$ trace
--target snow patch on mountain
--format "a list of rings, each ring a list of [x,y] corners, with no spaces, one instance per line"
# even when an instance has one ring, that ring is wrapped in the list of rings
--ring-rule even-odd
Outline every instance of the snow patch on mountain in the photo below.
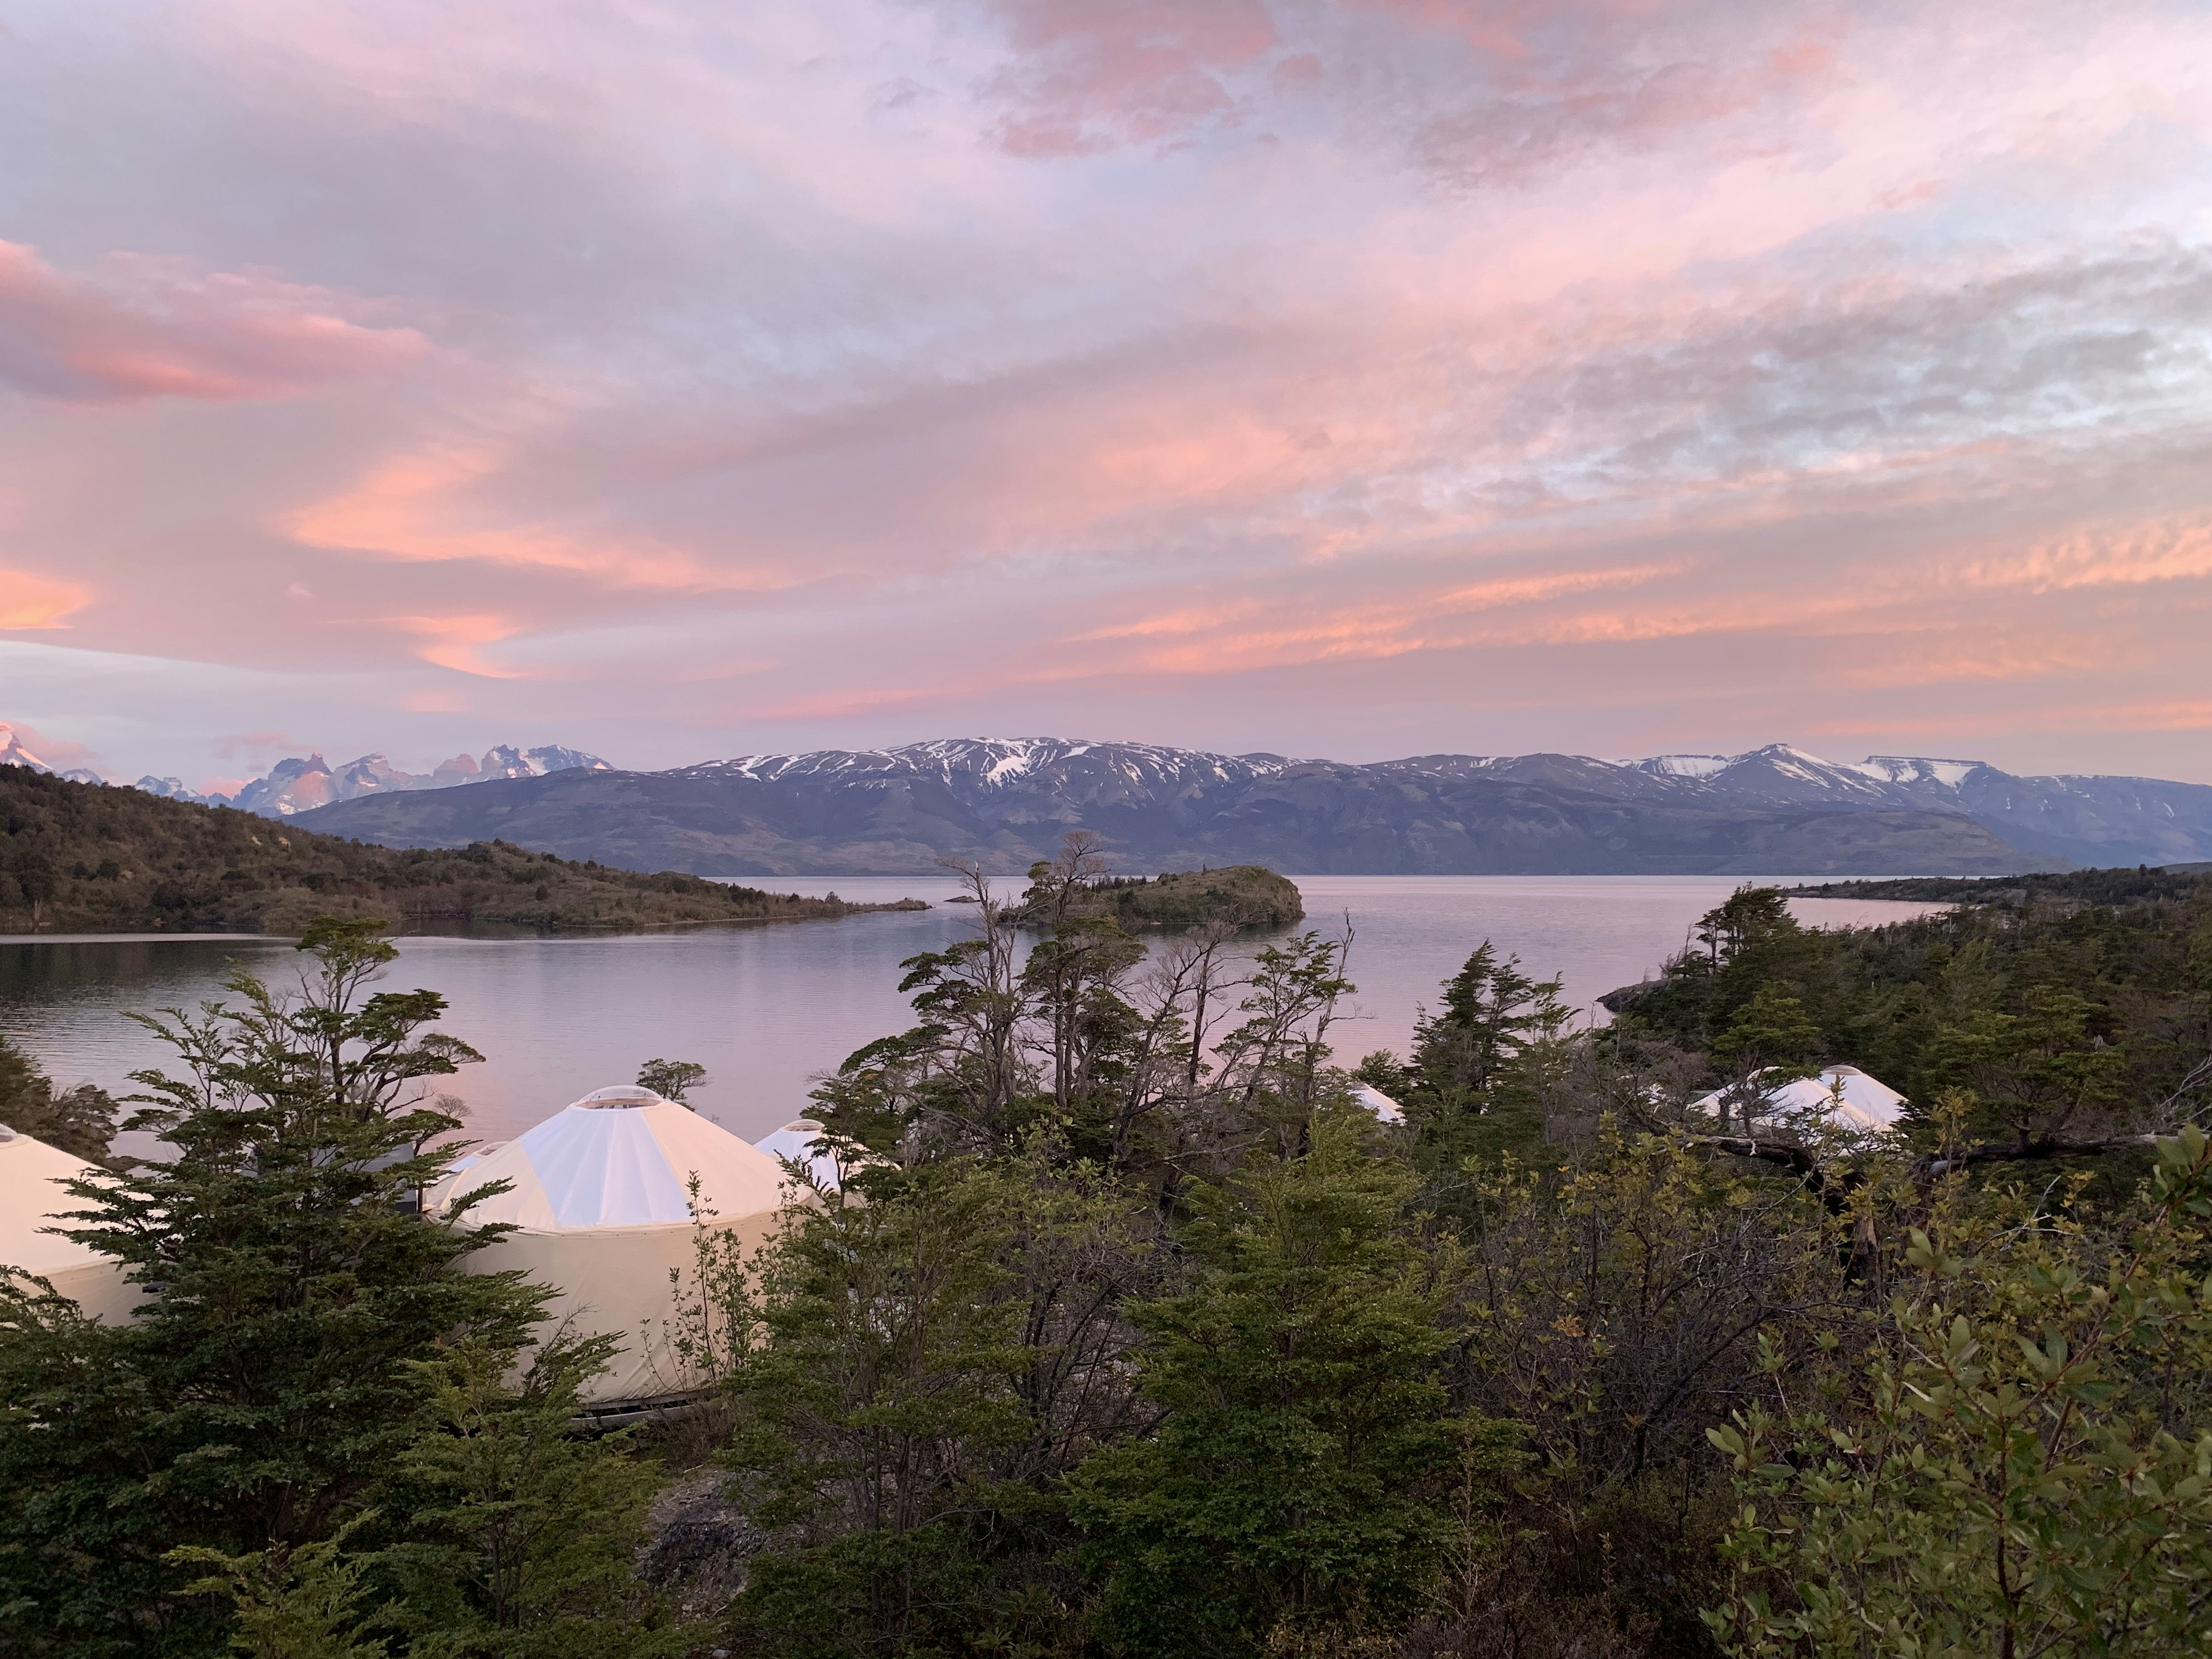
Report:
[[[613,770],[608,762],[578,750],[553,744],[521,750],[511,745],[495,745],[479,760],[463,754],[439,764],[431,773],[413,775],[395,766],[383,752],[369,753],[333,768],[319,752],[279,760],[264,776],[249,781],[234,795],[198,793],[173,776],[143,775],[133,787],[160,797],[206,805],[228,805],[272,817],[287,817],[325,805],[375,794],[441,788],[492,779],[534,777],[574,768]]]
[[[737,776],[768,783],[798,778],[844,783],[931,777],[957,790],[999,790],[1078,763],[1077,772],[1113,775],[1133,787],[1152,787],[1203,777],[1217,782],[1270,775],[1296,763],[1274,755],[1227,756],[1135,743],[1105,743],[1087,739],[986,737],[930,740],[883,749],[744,756],[674,769],[673,775],[704,778]]]
[[[0,721],[0,763],[22,766],[41,773],[49,773],[53,769],[33,754],[21,746],[16,729],[9,724]]]
[[[1933,783],[1954,790],[1972,774],[1985,766],[1982,762],[1923,757],[1872,756],[1849,769],[1886,781],[1899,784]]]
[[[1729,767],[1739,757],[1702,754],[1674,754],[1618,763],[1629,768],[1662,776],[1703,778],[1712,776]]]

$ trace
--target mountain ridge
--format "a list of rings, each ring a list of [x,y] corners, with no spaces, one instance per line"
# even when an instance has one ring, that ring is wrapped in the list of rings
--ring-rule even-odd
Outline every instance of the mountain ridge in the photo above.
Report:
[[[317,829],[402,846],[456,846],[495,836],[571,857],[720,876],[914,874],[951,857],[1009,875],[1049,854],[1066,830],[1094,830],[1125,872],[1256,861],[1290,873],[1986,875],[2090,864],[2162,864],[2212,857],[2212,786],[2095,776],[2022,778],[1978,762],[1891,756],[1840,764],[1782,744],[1732,755],[1625,760],[1564,755],[1430,755],[1366,764],[1060,738],[939,738],[892,748],[744,756],[659,771],[562,772],[450,791],[368,797],[301,815]]]
[[[495,744],[479,760],[463,751],[427,773],[410,774],[392,765],[385,753],[376,750],[333,768],[319,750],[280,760],[264,775],[247,781],[234,794],[194,792],[177,776],[143,775],[129,787],[159,798],[204,805],[225,805],[277,819],[369,793],[435,789],[493,780],[538,776],[564,769],[612,770],[609,762],[584,751],[554,744],[522,750],[510,744]],[[60,772],[21,746],[15,727],[0,721],[0,761],[75,782],[99,785],[111,781],[99,773],[82,767]]]

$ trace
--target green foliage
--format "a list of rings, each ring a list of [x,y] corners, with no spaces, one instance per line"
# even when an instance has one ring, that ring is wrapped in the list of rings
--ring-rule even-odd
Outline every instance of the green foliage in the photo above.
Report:
[[[372,993],[368,986],[394,951],[355,921],[313,928],[315,970],[306,995],[288,1002],[241,971],[228,984],[236,1003],[147,1020],[184,1062],[179,1073],[141,1073],[143,1109],[128,1126],[158,1132],[172,1155],[75,1185],[74,1237],[116,1258],[151,1294],[135,1318],[117,1326],[85,1322],[70,1304],[9,1290],[0,1308],[0,1501],[7,1505],[0,1595],[30,1650],[73,1654],[209,1651],[222,1645],[228,1620],[186,1593],[173,1548],[193,1546],[233,1558],[317,1543],[366,1498],[410,1437],[423,1386],[410,1365],[460,1334],[511,1348],[521,1343],[544,1295],[507,1275],[467,1275],[459,1266],[497,1230],[426,1224],[412,1212],[442,1162],[416,1149],[459,1126],[426,1102],[427,1085],[475,1055],[462,1044],[426,1030],[443,1006],[430,992]]]
[[[1133,1305],[1129,1315],[1151,1340],[1140,1357],[1141,1388],[1165,1414],[1155,1436],[1099,1450],[1073,1476],[1073,1504],[1101,1583],[1100,1632],[1111,1650],[1151,1654],[1258,1652],[1275,1630],[1365,1618],[1386,1627],[1413,1613],[1451,1534],[1446,1474],[1468,1436],[1494,1441],[1500,1432],[1453,1414],[1441,1375],[1450,1336],[1440,1316],[1455,1267],[1449,1255],[1422,1250],[1407,1213],[1413,1177],[1364,1152],[1355,1115],[1347,1109],[1316,1116],[1307,1150],[1288,1161],[1260,1158],[1224,1186],[1196,1190],[1182,1243],[1198,1273],[1188,1291]]]
[[[1111,1182],[1060,1164],[1049,1146],[1036,1143],[1004,1164],[935,1161],[868,1205],[837,1201],[791,1216],[789,1232],[762,1267],[758,1333],[743,1346],[731,1393],[741,1425],[727,1455],[758,1522],[778,1532],[732,1612],[738,1630],[759,1653],[781,1655],[925,1654],[969,1645],[1033,1652],[1068,1642],[1079,1586],[1058,1560],[1068,1546],[1060,1481],[1094,1445],[1131,1431],[1136,1402],[1114,1373],[1130,1334],[1116,1304],[1146,1270],[1139,1210]]]
[[[1521,970],[1517,957],[1501,962],[1486,939],[1443,987],[1442,1007],[1417,1019],[1412,1060],[1401,1077],[1384,1082],[1380,1057],[1371,1057],[1367,1080],[1398,1097],[1415,1129],[1419,1158],[1427,1170],[1456,1172],[1469,1156],[1492,1160],[1510,1150],[1524,1153],[1541,1139],[1543,1110],[1573,1012],[1561,1002],[1559,980],[1536,981]]]
[[[1948,1069],[1974,1091],[1990,1128],[2024,1144],[2066,1133],[2118,1099],[2126,1060],[2118,1048],[2099,1042],[2090,1031],[2091,1004],[2074,992],[2031,986],[2019,997],[2019,1012],[1989,1007],[1973,1008],[1961,1026],[1943,1026],[1939,1034]]]
[[[2198,864],[2166,867],[2106,868],[1987,878],[1917,878],[1834,882],[1786,890],[1788,893],[1815,896],[2001,906],[2012,908],[2049,904],[2113,908],[2198,897],[2212,881],[2212,866]]]
[[[635,1079],[637,1085],[652,1091],[666,1099],[686,1103],[687,1091],[708,1082],[706,1068],[696,1062],[673,1060],[655,1058],[642,1064]]]
[[[378,1518],[371,1509],[355,1516],[328,1538],[289,1549],[275,1548],[234,1556],[199,1546],[179,1547],[167,1558],[177,1565],[210,1569],[206,1577],[184,1586],[182,1595],[228,1597],[237,1616],[229,1638],[232,1650],[258,1659],[389,1659],[389,1644],[366,1631],[367,1559],[345,1548],[356,1533]]]
[[[1770,985],[1759,987],[1749,1000],[1733,1012],[1724,1030],[1712,1041],[1711,1051],[1716,1059],[1739,1061],[1767,1073],[1779,1068],[1804,1074],[1823,1045],[1820,1027],[1808,1016],[1802,1001]]]
[[[102,1090],[87,1083],[58,1093],[50,1079],[26,1055],[0,1036],[0,1123],[92,1164],[106,1161],[114,1129],[117,1103]]]
[[[1994,1233],[1954,1216],[1911,1236],[1906,1255],[1914,1278],[1893,1300],[1852,1384],[1835,1396],[1794,1384],[1778,1355],[1766,1361],[1781,1413],[1753,1407],[1711,1436],[1735,1466],[1745,1504],[1728,1545],[1740,1577],[1735,1595],[1709,1618],[1732,1655],[1872,1656],[2186,1654],[2212,1650],[2212,1142],[2192,1127],[2163,1142],[2128,1237],[2107,1252],[2064,1224]]]
[[[1144,951],[1090,900],[1098,874],[1081,839],[1033,875],[1020,927],[975,873],[976,935],[904,964],[917,1023],[854,1054],[817,1093],[829,1142],[854,1158],[846,1191],[813,1194],[757,1255],[702,1225],[667,1339],[715,1389],[663,1443],[714,1448],[727,1486],[679,1551],[641,1548],[658,1471],[624,1442],[574,1433],[579,1388],[606,1344],[528,1340],[543,1291],[458,1268],[492,1232],[410,1214],[424,1142],[453,1128],[432,1091],[472,1053],[434,1034],[438,998],[376,989],[391,951],[359,918],[313,924],[314,987],[296,1000],[236,979],[229,1005],[153,1020],[185,1062],[139,1097],[172,1158],[82,1185],[76,1232],[130,1264],[150,1291],[143,1314],[113,1329],[21,1288],[0,1306],[0,1651],[28,1655],[647,1656],[722,1646],[745,1659],[1110,1653],[1341,1659],[1699,1659],[1780,1656],[2204,1654],[2212,1602],[2212,1151],[2191,1121],[2212,1109],[2212,896],[2166,884],[2106,909],[2037,892],[1900,927],[1828,934],[1800,927],[1771,890],[1735,894],[1607,1032],[1572,1031],[1557,988],[1480,945],[1419,1022],[1412,1056],[1369,1055],[1355,1073],[1402,1100],[1407,1130],[1355,1110],[1330,1049],[1346,943],[1311,933],[1249,945],[1213,925]],[[1914,1094],[1912,1140],[1717,1137],[1689,1094],[1852,1061]],[[2021,1160],[2111,1147],[2143,1127],[2167,1134],[2132,1206],[2141,1149],[2068,1176]],[[684,1593],[720,1621],[682,1627],[633,1564],[684,1560]],[[495,848],[453,854],[503,882],[526,856]],[[640,1080],[678,1097],[697,1068],[660,1060]]]
[[[1924,1110],[1948,1088],[1971,1088],[1982,1104],[1971,1129],[2022,1151],[2042,1143],[2090,1141],[2171,1126],[2212,1105],[2212,881],[2160,879],[2112,908],[2059,898],[2040,887],[1990,895],[1990,902],[1881,928],[1818,931],[1797,927],[1774,892],[1741,892],[1702,920],[1696,946],[1669,962],[1661,979],[1611,999],[1620,1018],[1598,1045],[1622,1054],[1653,1044],[1692,1057],[1680,1080],[1692,1088],[1731,1082],[1769,1065],[1799,1073],[1832,1060],[1868,1070],[1918,1104],[1921,1132],[1933,1133]],[[2131,893],[2136,883],[2081,883],[2082,891]]]
[[[399,1455],[383,1500],[404,1516],[404,1534],[366,1563],[388,1595],[378,1622],[402,1634],[414,1659],[643,1659],[684,1652],[688,1643],[659,1597],[637,1580],[633,1566],[659,1477],[653,1464],[631,1457],[622,1437],[592,1440],[573,1431],[580,1387],[610,1357],[614,1340],[555,1338],[538,1346],[517,1384],[506,1382],[515,1352],[474,1339],[412,1365],[429,1393],[424,1424]]]
[[[292,934],[318,916],[336,914],[422,924],[504,923],[532,927],[632,927],[709,921],[804,919],[918,905],[871,906],[762,891],[672,872],[646,874],[566,860],[496,841],[459,848],[395,849],[319,834],[232,809],[165,799],[128,787],[81,784],[10,766],[0,768],[0,928],[10,931],[255,931]]]
[[[1798,1182],[1758,1174],[1758,1166],[1718,1162],[1677,1139],[1626,1134],[1609,1122],[1571,1159],[1532,1167],[1511,1160],[1474,1172],[1465,1226],[1470,1267],[1450,1321],[1467,1334],[1449,1376],[1456,1400],[1485,1416],[1521,1424],[1529,1458],[1497,1513],[1501,1540],[1484,1599],[1462,1594],[1453,1640],[1507,1653],[1583,1641],[1649,1644],[1644,1650],[1699,1652],[1706,1642],[1698,1608],[1725,1589],[1715,1553],[1728,1508],[1704,1434],[1758,1397],[1755,1338],[1766,1327],[1794,1364],[1818,1356],[1817,1334],[1850,1307],[1851,1293],[1837,1224]]]
[[[1292,880],[1263,866],[1249,865],[1161,873],[1152,878],[1105,876],[1101,867],[1084,876],[1073,908],[1077,914],[1111,921],[1127,931],[1162,930],[1174,932],[1218,925],[1233,928],[1284,928],[1304,918],[1302,896]],[[1036,927],[1066,919],[1068,911],[1052,877],[1056,865],[1042,861],[1031,868],[1031,886],[1009,918],[1018,925]]]
[[[1076,842],[1061,865],[1041,867],[1030,891],[1048,921],[1030,948],[979,871],[968,872],[977,926],[973,936],[902,963],[917,1025],[856,1050],[813,1095],[831,1140],[899,1163],[951,1153],[1001,1157],[1025,1146],[1042,1129],[1073,1158],[1102,1162],[1120,1174],[1139,1172],[1171,1192],[1195,1168],[1217,1162],[1249,1131],[1296,1122],[1343,1082],[1329,1067],[1327,1036],[1337,1001],[1352,988],[1342,971],[1343,943],[1310,932],[1267,944],[1248,956],[1232,947],[1233,928],[1196,929],[1148,954],[1112,921],[1082,912],[1086,856]]]

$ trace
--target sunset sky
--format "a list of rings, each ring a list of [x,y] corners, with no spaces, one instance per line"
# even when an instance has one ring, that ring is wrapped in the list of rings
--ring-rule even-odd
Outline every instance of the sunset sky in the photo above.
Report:
[[[0,0],[0,717],[34,732],[56,764],[235,780],[308,747],[418,766],[498,741],[574,743],[630,766],[945,735],[1053,733],[1367,760],[1422,752],[1646,754],[1790,741],[1839,760],[1883,751],[2212,781],[2212,7],[2193,3],[1565,0]]]

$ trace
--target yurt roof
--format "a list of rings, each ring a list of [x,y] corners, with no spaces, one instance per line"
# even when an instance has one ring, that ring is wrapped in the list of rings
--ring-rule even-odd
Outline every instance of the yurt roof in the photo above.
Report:
[[[697,1176],[701,1211],[726,1220],[780,1208],[787,1176],[775,1159],[685,1107],[641,1088],[624,1087],[598,1090],[484,1156],[468,1169],[452,1195],[497,1182],[509,1182],[509,1190],[484,1200],[466,1212],[472,1223],[509,1222],[528,1230],[547,1231],[690,1224],[693,1218],[689,1183]]]
[[[467,1150],[450,1158],[445,1164],[443,1176],[425,1194],[425,1208],[434,1212],[442,1211],[457,1194],[482,1183],[464,1178],[485,1159],[510,1144],[503,1139],[471,1145]]]
[[[835,1191],[841,1186],[842,1172],[838,1159],[825,1150],[817,1150],[814,1145],[824,1130],[820,1121],[804,1118],[793,1121],[754,1144],[758,1150],[774,1158],[792,1160],[804,1167],[823,1188]]]
[[[113,1259],[70,1239],[40,1230],[57,1224],[57,1213],[85,1207],[56,1183],[98,1173],[94,1166],[30,1136],[0,1125],[0,1265],[44,1276],[110,1261]]]
[[[1379,1089],[1364,1083],[1356,1083],[1350,1091],[1353,1100],[1369,1111],[1379,1121],[1385,1123],[1397,1123],[1403,1121],[1403,1111],[1399,1103]]]
[[[1894,1127],[1902,1116],[1906,1097],[1858,1067],[1841,1064],[1825,1066],[1815,1075],[1761,1089],[1753,1115],[1765,1121],[1788,1115],[1819,1114],[1840,1127],[1868,1131],[1886,1131]],[[1728,1090],[1711,1092],[1692,1104],[1695,1109],[1717,1114]]]

